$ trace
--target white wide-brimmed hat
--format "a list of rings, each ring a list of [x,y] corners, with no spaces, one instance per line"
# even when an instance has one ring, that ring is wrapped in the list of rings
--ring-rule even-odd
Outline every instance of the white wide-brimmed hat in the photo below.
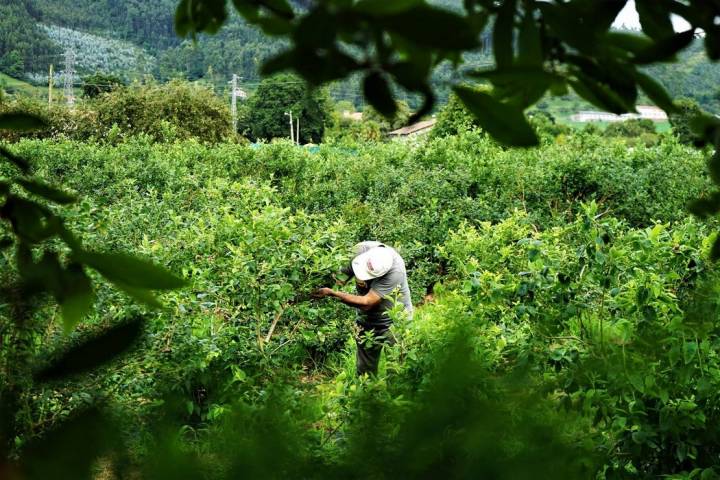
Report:
[[[355,277],[359,280],[365,281],[380,277],[386,274],[393,265],[394,257],[392,250],[383,246],[377,246],[355,257],[352,262],[352,266]]]

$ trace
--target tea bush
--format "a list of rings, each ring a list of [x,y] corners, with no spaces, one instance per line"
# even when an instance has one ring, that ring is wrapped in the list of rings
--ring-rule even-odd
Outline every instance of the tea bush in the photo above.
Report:
[[[172,142],[193,138],[203,142],[213,143],[238,140],[232,127],[229,107],[208,88],[183,81],[173,81],[166,84],[131,84],[127,86],[117,86],[108,92],[95,95],[94,100],[81,103],[72,109],[64,105],[50,105],[34,99],[20,97],[0,105],[0,113],[11,112],[22,112],[36,115],[46,120],[47,127],[36,131],[28,132],[3,131],[0,137],[6,140],[16,141],[22,138],[40,138],[67,139],[81,141],[89,140],[112,144],[121,143],[128,137],[145,135],[156,142]]]
[[[26,432],[15,441],[19,453],[91,398],[106,398],[121,421],[124,445],[130,445],[130,465],[123,467],[122,455],[113,457],[113,467],[169,476],[175,467],[211,477],[232,478],[249,471],[263,477],[412,477],[426,474],[534,478],[559,472],[569,478],[712,474],[715,456],[716,327],[715,272],[706,259],[708,230],[686,216],[685,203],[709,190],[702,155],[667,137],[655,147],[633,147],[584,133],[559,138],[536,150],[508,150],[472,131],[419,144],[323,145],[316,154],[282,141],[257,147],[229,144],[207,145],[194,140],[155,144],[148,135],[131,137],[116,145],[27,139],[9,147],[33,161],[39,176],[78,193],[83,200],[67,210],[68,225],[91,247],[136,252],[184,276],[192,286],[165,296],[166,309],[150,314],[143,305],[151,300],[98,286],[95,315],[68,338],[55,328],[34,332],[33,351],[74,343],[99,327],[143,312],[151,320],[141,348],[117,365],[66,385],[27,393]],[[332,274],[348,261],[352,244],[375,237],[397,247],[406,259],[415,303],[421,305],[413,322],[397,321],[399,344],[388,351],[378,380],[353,379],[353,311],[337,303],[308,299],[311,289],[333,284]],[[37,315],[56,319],[57,307],[45,306]]]

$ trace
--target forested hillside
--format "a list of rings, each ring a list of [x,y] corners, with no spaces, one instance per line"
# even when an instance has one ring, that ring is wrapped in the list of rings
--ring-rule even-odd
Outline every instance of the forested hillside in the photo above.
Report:
[[[202,79],[219,88],[223,88],[233,73],[238,74],[250,90],[259,79],[258,68],[262,61],[283,47],[281,42],[263,35],[258,29],[249,26],[238,16],[233,14],[230,21],[216,36],[201,35],[197,43],[177,37],[173,29],[175,0],[151,2],[136,0],[20,0],[0,0],[1,27],[0,44],[0,71],[16,78],[28,78],[41,83],[47,78],[47,68],[51,62],[60,70],[64,61],[62,54],[69,46],[78,51],[78,73],[85,75],[101,71],[118,74],[128,80],[150,74],[162,82],[176,77],[192,80]],[[708,110],[718,111],[720,107],[716,85],[720,84],[720,67],[707,61],[701,43],[697,42],[680,56],[684,68],[678,69],[672,64],[654,65],[649,72],[664,84],[673,95],[692,97]],[[433,77],[441,102],[447,99],[451,70],[442,64]],[[358,82],[346,82],[332,89],[336,98],[359,103]],[[467,57],[470,63],[489,63],[490,57],[477,54]],[[450,8],[461,3],[453,0],[439,0],[434,3]],[[295,8],[303,8],[303,1],[294,1]],[[122,52],[110,56],[106,52]],[[411,105],[418,103],[409,98]]]
[[[624,142],[581,133],[560,141],[547,136],[538,150],[503,149],[476,130],[414,146],[402,144],[323,145],[316,154],[283,142],[257,148],[227,144],[209,147],[192,140],[159,145],[142,134],[116,146],[69,141],[27,140],[10,147],[34,163],[41,178],[60,182],[83,199],[65,211],[70,228],[82,235],[86,247],[136,252],[183,275],[191,286],[164,296],[168,309],[154,312],[130,300],[155,301],[128,287],[120,292],[100,282],[95,291],[96,312],[69,336],[62,335],[59,308],[51,303],[37,312],[31,325],[45,325],[40,319],[58,319],[32,333],[32,353],[76,344],[107,324],[146,314],[148,333],[138,350],[118,365],[89,376],[27,390],[11,431],[29,479],[47,478],[63,453],[36,449],[33,443],[96,397],[110,400],[122,425],[117,446],[106,447],[108,472],[127,472],[125,478],[176,478],[175,458],[183,458],[184,478],[431,478],[421,472],[448,471],[446,478],[621,478],[633,468],[657,476],[704,468],[711,479],[719,448],[716,439],[718,388],[717,325],[697,318],[704,328],[692,331],[693,315],[717,315],[717,294],[693,310],[687,306],[696,286],[718,278],[707,258],[707,226],[687,216],[684,204],[709,189],[702,154],[667,137],[660,146],[629,149]],[[354,379],[353,311],[336,302],[311,300],[305,295],[346,262],[351,244],[377,237],[398,248],[407,262],[417,314],[413,322],[397,321],[400,343],[389,349],[378,379]],[[0,350],[0,365],[17,365],[14,350]],[[12,248],[0,252],[4,272],[12,269]],[[278,462],[267,458],[279,448]],[[117,434],[107,423],[106,436]]]

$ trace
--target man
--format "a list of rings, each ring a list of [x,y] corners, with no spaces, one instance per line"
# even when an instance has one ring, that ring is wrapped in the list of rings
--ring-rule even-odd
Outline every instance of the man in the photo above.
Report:
[[[394,338],[390,329],[392,322],[388,312],[398,302],[402,305],[408,317],[412,317],[413,309],[404,260],[394,249],[379,242],[365,241],[354,246],[354,257],[350,265],[343,269],[343,273],[356,279],[356,295],[323,287],[316,292],[317,297],[335,297],[347,305],[357,308],[359,312],[358,318],[359,334],[356,339],[357,349],[357,374],[376,374],[383,345],[393,345]]]

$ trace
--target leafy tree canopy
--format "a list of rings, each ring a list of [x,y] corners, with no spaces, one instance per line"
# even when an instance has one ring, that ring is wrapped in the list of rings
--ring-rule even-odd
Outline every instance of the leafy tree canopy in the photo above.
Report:
[[[330,117],[329,97],[326,91],[321,89],[309,90],[305,82],[297,77],[289,74],[281,74],[263,80],[256,91],[250,98],[244,107],[242,116],[239,123],[239,131],[253,140],[279,138],[288,138],[290,134],[290,121],[289,114],[292,113],[294,129],[296,121],[299,117],[300,129],[300,142],[305,143],[312,142],[317,144],[321,140]]]
[[[680,98],[675,103],[678,109],[670,115],[669,119],[673,132],[683,144],[692,144],[697,138],[693,132],[691,126],[691,120],[701,114],[701,109],[697,102],[691,99],[685,98]]]
[[[101,94],[110,92],[125,84],[122,79],[116,75],[99,72],[84,78],[82,89],[84,98],[96,98]]]

